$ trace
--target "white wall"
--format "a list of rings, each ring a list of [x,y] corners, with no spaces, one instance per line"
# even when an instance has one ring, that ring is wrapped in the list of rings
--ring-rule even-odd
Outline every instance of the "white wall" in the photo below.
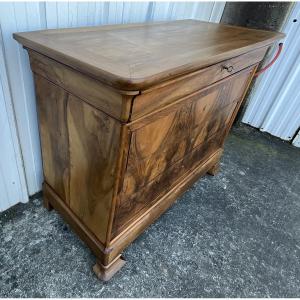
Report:
[[[29,196],[41,190],[42,179],[42,168],[36,110],[34,87],[26,51],[11,37],[13,32],[29,31],[49,28],[77,27],[78,26],[141,22],[193,18],[208,21],[219,22],[223,11],[225,2],[80,2],[0,2],[0,21],[2,36],[0,46],[3,50],[1,65],[5,64],[5,68],[1,68],[1,85],[4,85],[4,78],[6,78],[6,85],[10,89],[10,93],[0,93],[1,104],[1,122],[7,124],[8,113],[3,108],[3,102],[13,105],[15,116],[17,132],[22,153],[22,157],[15,152],[15,158],[11,157],[13,152],[12,148],[18,149],[18,141],[15,135],[6,150],[6,157],[1,150],[0,163],[1,168],[14,170],[12,177],[17,177],[16,166],[23,160]],[[7,202],[3,207],[7,207],[17,201],[10,202],[11,198],[20,199],[19,201],[27,201],[23,194],[16,197],[9,194],[0,199]],[[6,189],[12,194],[15,186],[7,185]],[[1,193],[4,180],[0,174],[0,191]],[[9,133],[7,128],[5,133],[7,141]],[[13,120],[13,114],[11,110],[9,119]],[[24,190],[24,188],[19,180],[20,190]],[[1,167],[5,161],[9,166]],[[4,133],[1,132],[1,140]]]
[[[0,212],[19,202],[26,202],[28,199],[28,195],[26,186],[24,169],[22,163],[21,150],[19,146],[13,110],[12,101],[10,90],[8,83],[8,79],[6,75],[6,69],[2,45],[0,42]],[[0,41],[2,41],[2,37],[0,33]]]
[[[43,28],[42,20],[40,12],[40,4],[32,2],[22,3],[0,2],[0,22],[2,34],[2,45],[4,52],[4,57],[6,65],[6,74],[10,88],[12,97],[12,101],[15,113],[17,127],[19,135],[19,141],[21,146],[24,165],[28,190],[30,195],[40,190],[42,179],[42,170],[37,121],[35,99],[32,74],[30,70],[27,53],[12,37],[12,32],[33,30]]]
[[[265,131],[284,140],[290,141],[300,127],[300,4],[298,1],[294,7],[282,31],[286,33],[286,37],[282,40],[284,44],[282,52],[275,64],[262,75],[258,79],[259,81],[251,95],[250,101],[242,121],[260,129],[261,131]],[[293,143],[296,146],[300,147],[300,134],[298,134]],[[273,56],[277,50],[277,45],[273,51]]]

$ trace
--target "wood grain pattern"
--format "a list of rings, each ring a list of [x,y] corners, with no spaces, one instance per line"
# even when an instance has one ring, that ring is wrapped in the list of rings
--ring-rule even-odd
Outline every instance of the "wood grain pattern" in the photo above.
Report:
[[[182,159],[186,155],[206,140],[216,132],[227,126],[230,117],[237,103],[233,102],[227,106],[219,108],[221,112],[217,117],[213,118],[208,114],[201,120],[201,115],[197,114],[197,104],[187,108],[185,107],[160,121],[145,127],[133,134],[128,161],[127,171],[124,181],[124,185],[129,189],[128,193],[132,192],[134,186],[136,188],[141,187],[153,179],[159,174],[165,171],[171,165]],[[169,124],[164,127],[164,122]],[[150,130],[152,134],[147,134]],[[208,110],[213,108],[209,107]],[[162,132],[162,134],[157,133]]]
[[[211,66],[167,82],[155,86],[149,89],[142,91],[141,95],[135,97],[132,110],[131,119],[132,121],[169,104],[175,101],[202,89],[216,82],[234,74],[248,67],[248,66],[257,64],[264,56],[267,49],[268,48],[264,47],[258,49]],[[230,66],[233,68],[232,72],[228,72],[223,66]]]
[[[136,187],[140,187],[144,185],[177,161],[181,159],[193,149],[205,141],[216,132],[227,126],[232,113],[241,97],[251,74],[253,67],[244,71],[239,74],[212,86],[191,96],[186,98],[178,104],[154,114],[151,119],[138,121],[144,125],[140,127],[135,124],[131,141],[126,176],[125,174],[124,184],[130,194]]]
[[[156,199],[176,183],[181,176],[193,168],[193,163],[198,164],[222,146],[232,115],[241,99],[253,72],[254,66],[243,71],[187,98],[174,107],[168,107],[153,115],[152,120],[148,120],[147,124],[142,120],[143,126],[134,131],[131,140],[127,169],[124,179],[124,184],[115,215],[115,234],[120,233],[127,225],[130,220],[134,220],[136,214],[147,208]]]
[[[102,243],[106,243],[106,238],[114,187],[116,176],[116,167],[117,163],[120,133],[120,123],[71,95],[68,102],[67,117],[69,134],[70,162],[70,207],[74,212],[99,239]]]
[[[159,83],[200,69],[258,48],[270,45],[277,39],[284,37],[281,33],[271,32],[198,21],[194,20],[177,21],[148,24],[122,25],[51,30],[20,33],[14,34],[14,38],[27,47],[69,66],[118,89],[125,90],[141,90]]]
[[[210,157],[196,168],[183,177],[181,182],[179,183],[171,189],[164,195],[152,206],[135,219],[135,221],[128,226],[125,230],[111,241],[109,246],[112,251],[107,255],[110,261],[116,257],[129,244],[136,238],[151,224],[164,212],[174,203],[179,196],[183,193],[197,180],[202,176],[213,166],[219,161],[223,150],[219,150]]]
[[[65,221],[69,223],[71,227],[88,246],[97,258],[102,261],[105,261],[105,257],[106,249],[104,246],[94,234],[87,227],[70,208],[56,193],[45,181],[43,184],[43,198],[57,211],[61,214]]]
[[[66,110],[68,94],[63,90],[43,78],[39,76],[35,76],[35,80],[38,108],[40,132],[42,150],[44,178],[47,182],[56,192],[60,198],[67,203],[69,202],[69,159],[68,138],[66,114]]]
[[[36,74],[35,78],[38,103],[44,174],[45,180],[57,194],[86,225],[101,242],[105,245],[116,173],[116,166],[119,149],[119,141],[121,124],[95,108],[87,104],[41,76]]]
[[[138,175],[130,178],[136,181],[132,184],[132,182],[127,182],[128,186],[125,186],[124,194],[120,195],[120,201],[115,214],[115,219],[113,235],[115,237],[125,229],[131,221],[134,221],[136,217],[146,209],[150,207],[172,188],[181,182],[185,176],[195,168],[200,165],[208,159],[208,157],[217,152],[221,147],[224,136],[224,130],[214,135],[214,136],[187,154],[182,159],[171,165],[165,168],[163,172],[158,175],[152,180],[148,182],[146,186],[141,186],[137,180],[139,179]]]
[[[108,86],[104,85],[100,82],[89,77],[79,72],[42,55],[34,51],[29,50],[30,61],[33,72],[44,78],[45,78],[59,86],[70,93],[75,95],[96,108],[103,111],[109,115],[122,121],[127,121],[129,118],[131,103],[133,95],[137,93],[131,92],[132,95],[128,95],[120,94],[123,92],[114,90]]]
[[[249,67],[226,78],[221,81],[219,81],[208,86],[191,94],[176,100],[171,103],[159,108],[156,110],[128,123],[130,130],[135,131],[140,128],[152,122],[157,118],[163,117],[167,115],[171,112],[175,112],[177,110],[183,105],[189,105],[193,102],[198,100],[200,94],[203,96],[216,86],[225,80],[229,79],[233,79],[242,75],[240,74],[244,74],[244,76],[248,76],[256,65]],[[238,81],[234,81],[230,81],[231,82],[236,82],[231,91],[232,97],[237,98],[235,94],[241,93],[241,88],[243,88],[243,85],[239,85]],[[228,99],[223,97],[219,99]]]
[[[133,134],[131,151],[134,150],[138,159],[143,159],[157,152],[167,152],[165,146],[173,147],[179,143],[185,143],[186,138],[191,141],[192,147],[197,145],[197,137],[199,134],[207,136],[215,132],[224,123],[218,124],[217,119],[224,120],[220,116],[228,116],[227,108],[234,102],[240,100],[254,67],[251,67],[234,76],[210,86],[178,101],[148,116],[128,125]],[[167,136],[172,136],[173,140],[168,140]]]

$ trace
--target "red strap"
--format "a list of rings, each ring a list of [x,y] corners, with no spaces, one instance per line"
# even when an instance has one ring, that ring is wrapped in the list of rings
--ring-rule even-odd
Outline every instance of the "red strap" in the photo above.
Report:
[[[272,66],[279,56],[281,52],[283,47],[283,43],[279,43],[279,45],[278,50],[276,54],[270,63],[268,64],[257,72],[255,73],[254,77],[256,77],[265,71],[270,67]]]

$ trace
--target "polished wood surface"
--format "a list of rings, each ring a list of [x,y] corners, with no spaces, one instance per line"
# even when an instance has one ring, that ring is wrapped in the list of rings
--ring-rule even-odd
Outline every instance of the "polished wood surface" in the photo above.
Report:
[[[225,131],[230,121],[232,113],[240,100],[255,68],[251,67],[188,97],[181,99],[179,102],[133,124],[133,129],[126,173],[124,179],[124,185],[115,214],[115,231],[120,232],[119,228],[123,228],[139,213],[150,205],[162,194],[177,183],[178,179],[192,169],[194,163],[199,164],[215,151],[222,147],[222,143],[226,136]]]
[[[120,253],[150,225],[176,201],[180,195],[186,191],[197,179],[202,176],[210,169],[219,162],[222,152],[221,148],[205,161],[194,169],[190,170],[190,172],[184,176],[180,182],[165,194],[156,202],[148,209],[139,216],[120,234],[111,241],[108,248],[112,251],[107,255],[110,260],[116,257]]]
[[[43,184],[43,191],[44,205],[45,203],[48,210],[48,207],[53,208],[60,213],[63,218],[79,236],[88,246],[97,258],[102,261],[106,261],[106,257],[107,253],[110,253],[94,234],[94,233],[87,228],[87,227],[62,199],[58,196],[54,190],[45,182]]]
[[[14,38],[27,47],[63,63],[119,89],[130,90],[139,90],[170,79],[245,53],[252,50],[272,44],[276,40],[284,36],[280,33],[224,25],[193,20],[177,21],[147,24],[114,25],[95,27],[47,30],[14,34]]]
[[[276,39],[281,38],[280,34],[246,29],[194,21],[177,21],[159,24],[107,26],[102,27],[45,31],[14,35],[27,47],[35,80],[45,181],[43,185],[45,207],[49,210],[53,208],[58,211],[95,254],[97,261],[93,269],[98,278],[107,281],[125,264],[120,253],[156,219],[196,180],[207,173],[214,175],[218,172],[224,143],[253,76],[269,45]]]
[[[76,97],[68,93],[63,89],[36,74],[35,78],[39,112],[41,141],[45,181],[54,189],[57,194],[87,226],[97,237],[105,245],[114,187],[117,174],[116,168],[119,151],[121,124],[112,118]]]
[[[134,102],[132,110],[131,121],[140,118],[140,117],[167,105],[174,102],[176,100],[191,94],[207,86],[234,74],[242,70],[251,65],[255,65],[262,60],[268,48],[264,47],[230,59],[203,69],[157,85],[149,89],[141,91],[141,95],[136,96]],[[224,67],[233,67],[230,72]]]
[[[69,139],[70,167],[70,208],[86,225],[99,239],[102,243],[106,243],[106,238],[116,175],[117,160],[120,140],[120,123],[73,96],[69,96],[67,112]]]
[[[38,76],[35,76],[36,93],[38,106],[38,110],[42,151],[44,179],[55,190],[58,195],[64,202],[69,203],[69,148],[67,126],[67,119],[66,115],[67,105],[66,101],[68,96],[64,90],[48,81]]]
[[[104,84],[85,75],[69,67],[57,62],[54,60],[46,57],[34,51],[29,50],[29,55],[32,71],[36,74],[61,87],[68,92],[78,97],[85,102],[98,109],[115,118],[125,122],[129,120],[132,100],[134,95],[138,94],[138,92],[129,92],[117,91]]]

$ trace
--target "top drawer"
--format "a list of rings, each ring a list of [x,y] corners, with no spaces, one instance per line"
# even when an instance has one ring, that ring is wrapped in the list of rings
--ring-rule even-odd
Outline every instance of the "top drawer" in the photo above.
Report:
[[[144,91],[140,95],[135,98],[132,109],[131,120],[135,120],[151,112],[161,108],[175,100],[181,98],[229,76],[247,67],[255,64],[261,61],[265,54],[267,47],[264,47],[227,60],[198,71],[164,83]]]

